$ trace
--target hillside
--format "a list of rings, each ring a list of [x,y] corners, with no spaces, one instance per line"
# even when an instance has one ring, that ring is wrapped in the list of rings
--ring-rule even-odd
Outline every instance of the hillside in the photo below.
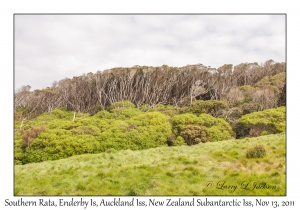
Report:
[[[286,64],[270,60],[261,65],[257,63],[245,63],[234,66],[228,63],[216,69],[199,64],[180,67],[172,67],[165,65],[159,67],[143,66],[135,66],[131,68],[114,68],[102,72],[90,73],[77,77],[63,79],[44,89],[31,91],[30,85],[24,86],[14,94],[14,143],[15,195],[285,195],[285,167],[286,95]]]
[[[286,150],[285,133],[281,133],[253,138],[247,138],[240,140],[231,140],[216,142],[201,143],[193,146],[160,147],[136,151],[128,150],[117,151],[113,149],[97,154],[89,154],[73,156],[65,159],[20,165],[15,165],[15,195],[286,195]],[[259,158],[246,158],[247,151],[257,145],[262,145],[266,150],[266,156]]]

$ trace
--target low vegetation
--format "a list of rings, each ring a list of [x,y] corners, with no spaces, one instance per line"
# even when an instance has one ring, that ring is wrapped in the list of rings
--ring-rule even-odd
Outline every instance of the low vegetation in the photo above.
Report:
[[[134,104],[127,102],[112,104],[107,111],[103,110],[92,116],[87,113],[76,113],[75,121],[73,112],[60,109],[54,110],[51,114],[45,113],[32,120],[26,121],[21,131],[15,133],[15,164],[24,164],[49,160],[55,160],[69,157],[75,155],[100,153],[110,149],[119,150],[129,149],[134,150],[138,150],[170,145],[168,146],[191,145],[202,143],[222,141],[235,138],[235,133],[228,122],[221,118],[216,118],[211,115],[204,113],[197,115],[190,113],[180,114],[182,110],[177,110],[177,114],[175,114],[175,107],[165,106],[150,108],[145,111],[145,107],[136,108]],[[275,133],[280,133],[285,131],[285,107],[278,107],[278,108],[256,112],[250,114],[244,115],[239,119],[240,129],[245,131],[244,136],[254,136],[265,135]],[[15,128],[19,128],[21,121],[15,121]],[[163,112],[170,113],[170,116]],[[173,110],[173,112],[165,112],[168,111]]]
[[[265,147],[262,145],[255,145],[255,146],[247,150],[246,157],[249,158],[261,158],[266,156],[267,155]]]
[[[20,148],[21,142],[24,136],[17,133],[15,137],[15,160],[16,164],[24,164],[34,162],[41,162],[47,160],[52,160],[64,158],[75,155],[90,153],[96,153],[103,152],[112,148],[116,150],[129,149],[135,150],[151,148],[166,145],[167,138],[172,131],[168,116],[158,112],[150,112],[135,114],[139,110],[135,110],[131,109],[124,109],[124,113],[120,115],[110,112],[99,113],[93,116],[83,115],[79,115],[75,121],[72,121],[72,113],[62,110],[55,110],[51,115],[47,114],[43,114],[28,124],[43,124],[47,128],[42,132],[31,142],[30,146]],[[28,132],[33,128],[29,128]],[[28,128],[25,125],[24,129]]]
[[[15,195],[286,195],[286,156],[285,133],[237,140],[232,140],[193,145],[194,146],[161,147],[135,151],[129,150],[117,151],[113,149],[97,154],[90,154],[75,156],[60,160],[20,165],[15,165]],[[256,145],[261,145],[268,151],[266,156],[246,158],[250,148],[256,148]],[[261,147],[257,147],[260,152]]]

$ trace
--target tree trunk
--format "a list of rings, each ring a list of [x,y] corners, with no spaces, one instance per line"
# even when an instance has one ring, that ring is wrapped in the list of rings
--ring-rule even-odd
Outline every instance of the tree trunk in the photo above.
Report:
[[[20,127],[20,131],[22,129],[23,123],[25,119],[26,121],[26,118],[25,118],[23,119],[22,120]]]
[[[76,112],[74,112],[73,120],[72,120],[74,123]]]

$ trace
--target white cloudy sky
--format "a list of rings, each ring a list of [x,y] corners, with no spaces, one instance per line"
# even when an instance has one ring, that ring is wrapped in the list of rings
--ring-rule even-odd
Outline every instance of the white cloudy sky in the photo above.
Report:
[[[52,82],[90,72],[94,73],[98,70],[103,70],[115,67],[131,67],[135,65],[141,65],[160,66],[164,64],[177,67],[198,63],[217,68],[226,63],[235,65],[245,62],[256,62],[261,63],[272,58],[276,62],[285,62],[285,15],[279,15],[15,15],[15,84],[16,90],[23,85],[32,85],[32,90],[50,87]]]

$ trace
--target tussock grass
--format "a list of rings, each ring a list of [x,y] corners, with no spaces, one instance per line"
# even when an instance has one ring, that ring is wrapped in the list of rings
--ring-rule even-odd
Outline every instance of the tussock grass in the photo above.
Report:
[[[261,158],[266,156],[267,154],[267,152],[264,146],[262,145],[255,145],[255,146],[247,150],[246,157],[249,158]],[[272,148],[275,149],[277,148],[273,146]]]
[[[286,195],[286,167],[285,133],[241,140],[232,140],[200,144],[191,146],[161,147],[136,151],[129,150],[115,151],[110,150],[99,154],[91,154],[75,156],[59,160],[15,166],[15,195]],[[268,156],[257,158],[246,158],[247,150],[261,144],[268,152]],[[266,183],[266,186],[275,186],[275,188],[261,189],[249,189],[254,187],[254,183]],[[241,189],[242,183],[249,183],[248,189]],[[236,190],[229,189],[232,185],[238,185]],[[212,188],[207,187],[208,182],[214,183]],[[220,189],[224,182],[223,188],[227,187],[227,189]]]

